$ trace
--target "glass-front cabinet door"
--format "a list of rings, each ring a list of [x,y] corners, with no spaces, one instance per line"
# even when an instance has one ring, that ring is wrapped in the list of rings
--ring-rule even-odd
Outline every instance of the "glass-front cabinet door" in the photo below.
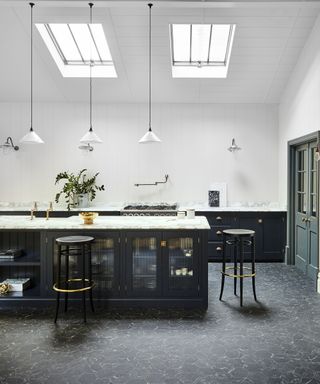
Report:
[[[166,233],[161,245],[162,247],[163,268],[164,294],[169,296],[173,296],[177,295],[182,296],[199,296],[199,238],[194,234],[186,232],[179,232],[177,233]]]
[[[126,276],[126,283],[125,290],[128,295],[135,296],[157,296],[161,293],[160,274],[160,234],[149,232],[139,232],[135,233],[130,232],[126,234]]]
[[[93,290],[93,295],[94,299],[105,299],[119,296],[120,292],[120,265],[120,252],[119,237],[118,233],[110,233],[92,234],[95,239],[92,245],[92,276],[95,286]],[[69,233],[52,233],[48,236],[47,243],[49,252],[47,253],[52,255],[51,264],[47,266],[47,292],[48,296],[56,296],[52,288],[53,284],[56,280],[57,266],[57,256],[58,248],[55,241],[57,237],[76,235],[80,234]],[[77,256],[72,255],[73,250],[70,246],[69,269],[69,278],[76,277],[81,273],[81,267]],[[62,271],[65,271],[65,258],[62,256]],[[91,236],[90,232],[85,234]],[[64,272],[61,277],[64,278]]]

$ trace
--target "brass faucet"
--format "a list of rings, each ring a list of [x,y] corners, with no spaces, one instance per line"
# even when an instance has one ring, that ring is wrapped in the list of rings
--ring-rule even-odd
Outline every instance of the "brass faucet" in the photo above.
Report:
[[[37,204],[37,202],[34,202],[34,206],[31,210],[31,215],[30,219],[33,220],[35,216],[35,211],[36,213],[38,209]]]
[[[49,204],[49,207],[46,211],[46,220],[49,220],[49,212],[52,212],[53,210],[53,205],[51,201]]]

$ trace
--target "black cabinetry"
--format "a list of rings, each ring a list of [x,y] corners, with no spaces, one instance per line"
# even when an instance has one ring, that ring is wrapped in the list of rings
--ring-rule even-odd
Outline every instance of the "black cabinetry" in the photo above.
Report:
[[[94,289],[94,298],[102,304],[121,307],[186,308],[197,308],[206,309],[208,304],[207,230],[170,230],[164,231],[156,230],[152,231],[96,230],[92,231],[82,230],[40,230],[35,232],[5,231],[0,231],[0,246],[5,249],[19,246],[24,249],[24,256],[15,261],[0,263],[0,275],[2,279],[18,277],[30,277],[32,282],[31,288],[27,288],[22,294],[21,298],[32,298],[50,302],[55,300],[55,294],[52,288],[56,278],[55,274],[57,270],[57,247],[55,241],[57,237],[76,235],[82,233],[95,238],[92,248],[92,262],[93,278],[96,285]],[[73,278],[79,275],[81,268],[78,264],[78,258],[72,255],[69,259],[69,278]],[[21,299],[11,294],[7,296],[1,296],[0,299]],[[79,300],[79,295],[70,294],[70,299]]]
[[[24,291],[13,292],[0,297],[3,299],[27,299],[31,300],[43,297],[44,292],[43,290],[45,277],[41,260],[41,233],[36,231],[10,231],[4,230],[0,232],[0,250],[18,249],[22,251],[22,255],[13,260],[6,260],[0,259],[0,282],[1,282],[7,279],[30,278],[30,287]]]
[[[203,215],[207,217],[211,228],[208,237],[208,260],[214,262],[222,262],[222,230],[233,228],[252,229],[256,232],[256,260],[263,262],[284,262],[286,238],[286,212],[197,212],[197,215]],[[230,256],[231,249],[229,249],[226,257]]]

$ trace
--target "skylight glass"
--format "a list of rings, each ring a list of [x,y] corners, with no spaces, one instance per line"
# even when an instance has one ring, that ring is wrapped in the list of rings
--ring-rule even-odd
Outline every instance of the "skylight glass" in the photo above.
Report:
[[[109,48],[103,29],[102,24],[55,24],[51,23],[47,24],[35,24],[58,67],[64,77],[90,77],[90,63],[92,63],[92,77],[117,77],[117,75]]]
[[[202,77],[225,78],[227,75],[234,35],[235,29],[235,25],[231,24],[170,24],[172,60],[172,77]]]

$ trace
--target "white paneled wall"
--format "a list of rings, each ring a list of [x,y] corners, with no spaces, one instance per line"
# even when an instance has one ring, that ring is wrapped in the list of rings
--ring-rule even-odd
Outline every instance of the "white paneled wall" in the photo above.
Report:
[[[34,128],[46,143],[40,146],[22,145],[18,152],[0,153],[0,201],[13,201],[52,200],[58,188],[54,186],[55,175],[62,170],[76,171],[87,167],[91,173],[100,171],[99,182],[106,184],[106,191],[98,194],[97,201],[178,201],[197,200],[206,201],[208,188],[211,182],[226,182],[228,186],[228,201],[278,201],[278,181],[277,176],[278,154],[278,105],[265,104],[155,104],[153,110],[153,129],[163,141],[159,144],[143,145],[137,142],[147,129],[148,116],[146,104],[124,104],[94,105],[94,128],[103,141],[102,145],[96,145],[93,152],[88,153],[78,149],[79,140],[88,128],[88,105],[73,103],[65,104],[43,103],[35,105]],[[4,141],[10,134],[16,143],[29,128],[29,108],[27,104],[9,103],[0,103],[0,140]],[[152,182],[163,179],[166,172],[171,177],[165,186],[151,187],[134,187],[134,183]],[[227,151],[233,137],[242,148],[240,152],[233,154]]]
[[[299,60],[289,81],[279,107],[279,198],[281,203],[285,203],[287,198],[287,143],[288,141],[316,131],[320,130],[320,17],[318,17],[311,34],[300,56]]]

